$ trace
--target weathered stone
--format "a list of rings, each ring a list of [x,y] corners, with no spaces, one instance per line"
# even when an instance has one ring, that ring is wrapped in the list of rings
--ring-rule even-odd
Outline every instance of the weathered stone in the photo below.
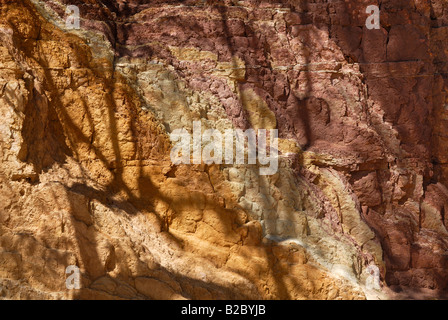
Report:
[[[448,201],[448,169],[446,88],[447,84],[446,30],[448,6],[442,1],[387,1],[381,5],[381,30],[366,29],[365,1],[310,3],[306,1],[238,1],[238,5],[189,0],[178,6],[169,1],[81,1],[81,30],[70,30],[65,27],[67,1],[27,0],[2,0],[0,14],[0,268],[0,297],[16,299],[184,299],[340,299],[385,298],[388,286],[402,286],[404,291],[427,289],[443,293],[448,289],[448,219],[445,214]],[[201,121],[202,129],[279,129],[279,170],[274,176],[259,176],[259,165],[172,165],[169,135],[175,129],[192,130],[194,121]],[[65,289],[65,267],[76,264],[81,270],[81,290]],[[370,292],[368,266],[378,266],[383,292]]]

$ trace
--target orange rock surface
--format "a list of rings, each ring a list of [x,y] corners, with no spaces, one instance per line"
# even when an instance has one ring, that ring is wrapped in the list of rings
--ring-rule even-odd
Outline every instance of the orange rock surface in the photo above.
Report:
[[[447,7],[442,1],[386,1],[381,8],[381,30],[366,30],[365,1],[278,1],[133,1],[0,0],[0,298],[19,299],[381,299],[406,297],[417,290],[427,290],[429,297],[438,297],[448,291],[448,224],[444,209],[448,202],[445,136],[446,45]],[[192,129],[193,121],[200,121],[205,129],[278,128],[280,160],[278,173],[261,177],[258,165],[172,165],[170,133],[179,128]],[[73,30],[66,27],[66,5],[80,6],[81,29]],[[72,264],[81,270],[81,289],[67,289],[65,269]],[[381,288],[370,289],[368,266],[378,266]],[[403,292],[397,296],[391,289]]]

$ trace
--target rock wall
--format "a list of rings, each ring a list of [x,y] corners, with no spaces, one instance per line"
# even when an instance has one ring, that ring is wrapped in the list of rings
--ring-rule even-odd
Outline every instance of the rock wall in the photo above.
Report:
[[[0,0],[0,111],[3,121],[0,125],[0,297],[16,299],[44,298],[93,299],[349,299],[410,297],[418,291],[437,298],[448,291],[448,222],[444,208],[448,205],[446,127],[446,40],[448,6],[442,1],[297,1],[216,1]],[[259,165],[172,165],[170,133],[177,129],[193,130],[193,121],[200,121],[202,129],[279,129],[280,170],[272,176],[259,175]],[[365,26],[367,5],[378,4],[381,14],[381,29],[370,30]],[[81,269],[81,289],[67,290],[65,269],[72,264]],[[79,6],[81,29],[67,29],[67,5]],[[370,287],[372,267],[378,267],[382,289]]]

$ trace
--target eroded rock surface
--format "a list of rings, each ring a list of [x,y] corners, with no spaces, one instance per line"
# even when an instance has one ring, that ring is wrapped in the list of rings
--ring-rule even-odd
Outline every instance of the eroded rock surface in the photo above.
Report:
[[[397,298],[389,288],[399,288],[405,296],[423,289],[431,298],[446,294],[448,287],[448,223],[444,208],[448,203],[446,76],[447,5],[442,1],[381,1],[381,30],[370,30],[365,27],[367,1],[216,1],[0,0],[0,112],[3,120],[0,126],[0,294],[3,298],[224,299],[334,299]],[[280,170],[273,176],[260,176],[258,165],[172,165],[170,132],[183,128],[191,132],[194,121],[201,121],[202,129],[279,129]],[[71,264],[81,267],[81,290],[67,290],[65,268]],[[80,7],[81,30],[66,29],[67,5]],[[382,289],[370,287],[372,265],[379,273]]]

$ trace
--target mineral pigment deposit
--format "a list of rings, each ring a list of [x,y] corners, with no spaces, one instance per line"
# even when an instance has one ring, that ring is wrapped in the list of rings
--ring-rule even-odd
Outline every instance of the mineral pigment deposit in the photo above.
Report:
[[[440,298],[448,293],[448,2],[441,0],[245,0],[239,1],[167,0],[0,0],[0,299],[371,299]],[[278,170],[268,175],[260,174],[261,163],[172,163],[170,135],[178,129],[193,134],[193,123],[200,122],[202,130],[278,130]],[[378,5],[378,15],[367,7]]]

